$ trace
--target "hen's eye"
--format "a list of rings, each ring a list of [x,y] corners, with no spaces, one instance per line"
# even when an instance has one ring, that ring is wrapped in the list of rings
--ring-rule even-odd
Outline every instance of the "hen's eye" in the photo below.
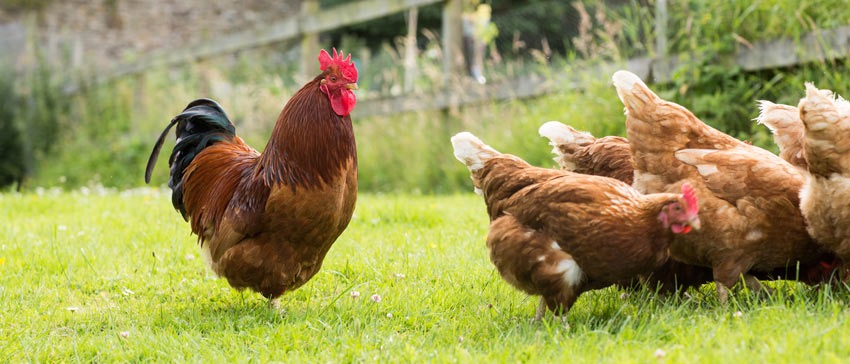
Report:
[[[679,212],[681,209],[682,208],[678,205],[674,205],[673,207],[674,211]]]
[[[337,81],[337,77],[335,76],[331,76],[330,79],[331,82],[335,82]]]

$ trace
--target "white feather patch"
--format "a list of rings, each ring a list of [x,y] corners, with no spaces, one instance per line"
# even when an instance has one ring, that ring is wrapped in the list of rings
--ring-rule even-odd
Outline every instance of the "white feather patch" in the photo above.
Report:
[[[701,164],[696,166],[699,174],[703,176],[708,176],[719,171],[716,165],[706,164]]]
[[[559,273],[563,274],[564,282],[573,287],[577,285],[581,282],[583,275],[583,271],[579,267],[575,261],[571,259],[564,259],[557,264],[556,271]]]

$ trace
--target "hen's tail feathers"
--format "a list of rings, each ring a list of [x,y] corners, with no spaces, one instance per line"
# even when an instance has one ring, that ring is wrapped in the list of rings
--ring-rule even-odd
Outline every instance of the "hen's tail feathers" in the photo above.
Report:
[[[544,137],[550,140],[550,145],[553,146],[552,153],[556,156],[554,159],[562,168],[566,168],[574,164],[573,155],[579,147],[593,143],[597,139],[587,132],[581,132],[569,126],[557,121],[550,121],[543,124],[539,129],[539,134]]]
[[[550,145],[557,147],[561,145],[586,145],[594,142],[595,138],[589,133],[585,132],[581,132],[569,126],[557,121],[550,121],[543,124],[539,129],[540,136],[548,138],[550,141]]]
[[[218,142],[231,140],[236,135],[235,127],[219,104],[211,99],[198,99],[188,104],[181,114],[175,116],[159,137],[155,145],[147,164],[145,180],[148,184],[165,138],[171,128],[176,124],[176,144],[169,158],[170,176],[168,185],[173,190],[172,201],[175,208],[185,215],[185,210],[183,206],[183,176],[185,170],[196,156],[205,148]]]
[[[454,149],[454,155],[460,162],[464,163],[471,172],[475,172],[483,167],[485,162],[490,159],[502,154],[484,143],[478,138],[469,132],[461,132],[450,138]]]
[[[802,152],[805,128],[800,116],[798,108],[792,106],[780,104],[776,104],[769,101],[761,100],[759,103],[760,114],[755,120],[760,124],[764,125],[773,133],[775,142],[779,147],[781,157],[793,165],[804,168],[808,166]]]
[[[643,109],[658,98],[638,76],[628,71],[621,70],[614,73],[612,80],[619,97],[625,106],[628,112],[636,112]]]
[[[781,134],[788,128],[800,123],[798,110],[793,106],[778,104],[765,100],[759,100],[758,105],[760,110],[760,114],[755,120],[760,124],[764,125],[772,132],[777,135]]]

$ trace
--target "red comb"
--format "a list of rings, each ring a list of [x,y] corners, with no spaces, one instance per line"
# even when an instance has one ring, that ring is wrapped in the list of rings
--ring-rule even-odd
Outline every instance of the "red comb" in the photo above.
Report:
[[[332,65],[336,65],[342,74],[344,78],[351,82],[356,82],[358,77],[358,72],[354,64],[351,60],[351,53],[345,59],[342,52],[338,53],[334,47],[333,50],[333,57],[331,57],[325,49],[321,50],[318,59],[320,64],[320,68],[323,72]]]
[[[698,214],[698,199],[695,191],[691,185],[685,182],[682,186],[682,192],[684,200],[687,204],[687,208],[686,212],[689,214]]]

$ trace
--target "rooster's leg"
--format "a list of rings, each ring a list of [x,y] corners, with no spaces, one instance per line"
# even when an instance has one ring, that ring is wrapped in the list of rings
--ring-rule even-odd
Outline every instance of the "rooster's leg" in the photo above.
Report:
[[[269,297],[268,304],[269,309],[278,310],[280,309],[280,297],[277,297],[273,298]]]
[[[544,298],[542,297],[541,296],[540,302],[536,311],[535,318],[534,316],[534,321],[540,321],[544,315],[547,309],[547,306]]]
[[[729,293],[729,289],[726,285],[722,284],[724,283],[716,282],[716,288],[719,302],[722,304],[726,304],[728,300]]]

